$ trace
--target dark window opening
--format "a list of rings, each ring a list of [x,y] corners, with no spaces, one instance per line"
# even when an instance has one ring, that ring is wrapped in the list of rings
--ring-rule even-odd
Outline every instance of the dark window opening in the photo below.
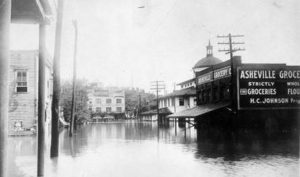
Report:
[[[184,106],[184,99],[183,98],[179,98],[179,106]]]

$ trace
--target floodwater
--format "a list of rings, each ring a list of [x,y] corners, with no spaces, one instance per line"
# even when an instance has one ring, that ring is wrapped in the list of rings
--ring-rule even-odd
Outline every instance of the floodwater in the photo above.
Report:
[[[299,177],[299,141],[279,138],[274,140],[265,140],[256,135],[242,140],[225,140],[221,136],[201,135],[192,127],[175,127],[172,121],[168,127],[161,127],[158,129],[156,122],[122,121],[114,122],[91,124],[79,128],[73,138],[69,138],[67,130],[61,131],[60,136],[59,158],[51,159],[49,153],[50,145],[49,138],[46,142],[45,157],[45,176],[50,177],[127,177],[196,177],[201,176],[205,177],[209,176],[226,177],[245,177],[249,176],[258,177]],[[37,158],[36,159],[37,146],[36,137],[9,137],[9,160],[8,169],[9,177],[27,177],[36,176]]]

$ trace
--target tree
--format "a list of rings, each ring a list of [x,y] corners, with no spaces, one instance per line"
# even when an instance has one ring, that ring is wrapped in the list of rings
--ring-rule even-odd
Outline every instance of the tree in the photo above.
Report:
[[[130,117],[133,117],[137,115],[138,111],[141,112],[147,111],[153,108],[153,104],[152,103],[155,98],[155,95],[150,93],[145,93],[145,91],[140,89],[126,89],[125,92],[125,107],[126,115]],[[139,104],[139,100],[140,98],[141,102]],[[140,105],[140,110],[138,110],[139,108]]]
[[[90,119],[90,112],[88,109],[88,104],[87,106],[88,101],[88,97],[87,92],[86,85],[84,80],[77,80],[76,83],[76,91],[75,96],[76,94],[75,107],[75,115],[76,119],[75,120],[76,124],[80,124]],[[71,117],[71,113],[72,107],[71,108],[72,102],[72,82],[70,81],[64,81],[62,85],[61,99],[61,103],[60,104],[63,111],[65,121],[70,122]]]

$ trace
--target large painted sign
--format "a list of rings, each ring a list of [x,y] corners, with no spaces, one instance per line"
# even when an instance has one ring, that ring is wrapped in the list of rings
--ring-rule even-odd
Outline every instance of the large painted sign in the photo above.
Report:
[[[238,109],[300,109],[300,67],[295,67],[273,68],[268,67],[261,69],[253,68],[239,67],[237,73],[238,81],[237,85],[238,103]]]

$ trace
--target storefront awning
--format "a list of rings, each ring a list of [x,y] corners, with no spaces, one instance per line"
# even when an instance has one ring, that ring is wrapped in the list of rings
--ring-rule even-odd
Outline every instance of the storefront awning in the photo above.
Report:
[[[231,104],[227,102],[225,103],[207,104],[198,106],[193,108],[178,112],[175,113],[168,116],[166,117],[169,118],[195,118],[202,115],[215,111],[222,108],[226,107],[230,105]]]

